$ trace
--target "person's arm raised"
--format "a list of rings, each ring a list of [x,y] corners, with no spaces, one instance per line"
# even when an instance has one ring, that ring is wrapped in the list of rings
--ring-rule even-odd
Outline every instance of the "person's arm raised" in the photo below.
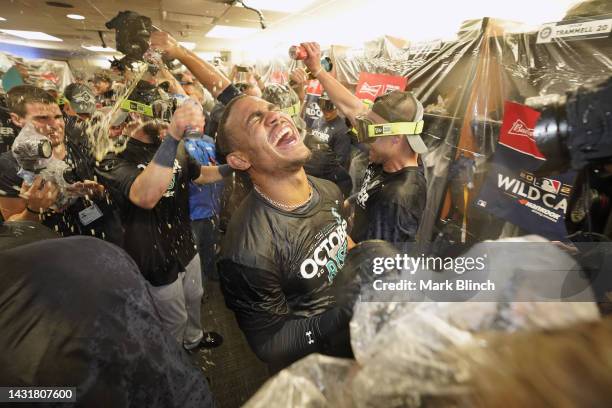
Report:
[[[174,175],[173,171],[174,163],[179,143],[182,138],[187,128],[202,129],[204,121],[202,110],[196,103],[185,103],[175,111],[167,135],[158,149],[153,159],[140,174],[136,178],[132,184],[129,191],[129,198],[132,203],[144,209],[153,209],[166,191]]]
[[[229,79],[212,65],[202,60],[194,53],[184,48],[171,36],[167,32],[160,31],[151,33],[151,48],[162,51],[167,57],[178,59],[200,82],[215,98],[232,83]]]
[[[331,100],[337,107],[353,124],[355,117],[366,112],[367,108],[362,102],[329,73],[323,69],[320,62],[321,58],[321,53],[319,44],[315,42],[308,42],[300,44],[307,52],[308,56],[303,62],[310,71],[319,81]]]

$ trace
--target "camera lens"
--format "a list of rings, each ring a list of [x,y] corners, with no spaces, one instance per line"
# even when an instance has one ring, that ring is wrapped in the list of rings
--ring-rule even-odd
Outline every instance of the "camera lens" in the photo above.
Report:
[[[38,156],[42,158],[47,158],[51,157],[52,153],[52,148],[51,143],[47,140],[42,140],[39,142],[38,149]]]
[[[565,111],[565,104],[553,104],[542,108],[540,118],[537,123],[534,130],[534,135],[536,144],[541,153],[546,157],[546,162],[545,167],[547,172],[562,172],[570,167],[570,156],[567,148],[568,126],[567,117]]]

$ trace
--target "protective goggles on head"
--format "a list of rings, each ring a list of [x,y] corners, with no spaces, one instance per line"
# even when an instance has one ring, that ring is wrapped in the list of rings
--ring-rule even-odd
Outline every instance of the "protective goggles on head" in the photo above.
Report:
[[[154,118],[152,106],[138,102],[126,99],[120,104],[120,108],[126,111],[136,113],[147,116]]]
[[[379,124],[375,124],[372,120],[365,116],[356,117],[356,122],[357,138],[360,143],[371,143],[375,141],[377,137],[393,136],[398,135],[418,135],[422,133],[424,122],[423,120],[412,122],[399,122]]]
[[[423,110],[422,106],[411,93],[410,95],[415,99],[416,109],[415,120],[408,122],[394,122],[378,124],[365,115],[356,117],[356,127],[357,139],[359,143],[372,143],[379,137],[402,135],[421,135],[424,126],[423,115]]]
[[[133,112],[153,118],[160,119],[167,122],[170,122],[174,111],[176,108],[176,104],[171,100],[156,100],[150,105],[130,100],[125,100],[121,103],[120,108],[129,112]]]
[[[289,107],[281,109],[281,111],[293,117],[294,116],[299,116],[300,114],[301,106],[299,102]]]

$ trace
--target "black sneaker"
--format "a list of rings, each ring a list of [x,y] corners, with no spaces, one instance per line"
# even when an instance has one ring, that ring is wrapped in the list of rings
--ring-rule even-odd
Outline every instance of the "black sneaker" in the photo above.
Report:
[[[216,348],[222,345],[223,341],[223,337],[219,333],[213,332],[204,332],[203,337],[200,342],[196,345],[188,348],[184,346],[185,350],[192,352],[198,349],[209,349]]]

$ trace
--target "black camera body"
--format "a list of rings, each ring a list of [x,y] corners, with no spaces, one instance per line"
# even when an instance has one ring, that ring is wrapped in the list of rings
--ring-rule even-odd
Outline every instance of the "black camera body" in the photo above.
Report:
[[[565,222],[569,233],[575,236],[577,240],[612,240],[612,77],[596,85],[584,87],[563,96],[533,98],[527,103],[542,113],[534,130],[535,140],[538,148],[547,159],[544,165],[536,172],[537,177],[561,173],[571,169],[578,171],[571,197]]]
[[[123,66],[129,65],[130,63],[143,60],[143,56],[149,47],[149,41],[151,33],[154,29],[150,18],[131,11],[123,11],[105,24],[106,28],[116,30],[116,49],[126,56],[121,61]]]
[[[588,165],[598,165],[612,163],[612,76],[605,81],[592,87],[584,87],[560,97],[553,101],[540,106],[532,100],[531,105],[541,111],[541,116],[534,130],[534,134],[537,146],[547,159],[547,163],[539,172],[544,173],[559,173],[569,169],[579,170]]]

